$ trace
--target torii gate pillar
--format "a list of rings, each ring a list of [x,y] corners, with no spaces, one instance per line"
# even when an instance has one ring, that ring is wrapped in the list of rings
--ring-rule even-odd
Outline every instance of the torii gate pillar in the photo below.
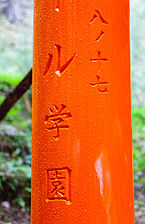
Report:
[[[80,0],[34,0],[34,46],[33,69],[33,113],[32,146],[32,224],[117,224],[134,224],[133,183],[132,150],[131,115],[130,72],[130,48],[129,25],[129,0],[94,0],[90,1]]]

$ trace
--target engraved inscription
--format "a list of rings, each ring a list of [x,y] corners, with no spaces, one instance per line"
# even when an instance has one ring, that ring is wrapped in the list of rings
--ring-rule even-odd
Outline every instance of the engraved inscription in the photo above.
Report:
[[[99,18],[103,24],[108,24],[108,22],[106,21],[98,10],[95,10],[96,13],[95,13],[89,23],[91,24],[92,23],[97,19],[98,16]]]
[[[93,87],[97,87],[98,91],[102,93],[107,93],[108,92],[107,88],[108,82],[100,82],[99,79],[100,81],[100,76],[96,76],[97,78],[97,82],[95,83],[91,83],[89,84]]]
[[[92,23],[97,19],[97,15],[95,13],[89,23],[91,24]]]
[[[100,41],[104,35],[104,31],[101,31],[99,35],[95,41],[96,42]]]
[[[105,82],[100,82],[100,76],[97,75],[96,78],[97,76],[97,81],[93,83],[90,83],[90,86],[94,87],[98,87],[97,88],[100,93],[108,93],[107,87],[108,83],[107,81]],[[102,53],[101,51],[97,51],[98,57],[96,58],[90,58],[91,62],[96,63],[97,61],[98,65],[98,71],[100,74],[101,70],[101,62],[108,62],[108,59],[103,57],[101,57],[101,53]],[[101,22],[102,23],[108,25],[108,23],[101,14],[98,10],[95,10],[95,14],[93,14],[93,16],[89,23],[91,24],[94,23],[97,18],[99,18]],[[98,36],[95,41],[95,42],[99,42],[103,37],[105,34],[103,30],[101,30],[100,34]]]
[[[60,77],[70,64],[75,56],[75,54],[73,54],[73,55],[64,65],[60,66],[60,60],[61,48],[63,48],[59,45],[55,45],[56,49],[57,47],[58,57],[58,62],[57,71],[54,73],[56,74]]]
[[[106,21],[98,10],[95,10],[96,13],[95,13],[89,23],[91,24],[94,23],[97,18],[101,19],[100,20],[103,24],[107,24],[108,26],[108,22]],[[101,40],[105,33],[103,33],[105,32],[101,30],[100,34],[99,35],[96,39],[95,42],[97,42]]]
[[[55,47],[57,50],[58,55],[57,66],[57,71],[56,69],[55,74],[59,77],[64,73],[73,60],[75,56],[75,54],[72,54],[74,55],[65,62],[67,63],[64,63],[61,67],[60,62],[61,48],[62,48],[61,46],[56,44]],[[48,72],[51,66],[53,55],[49,53],[49,58],[46,66],[45,71],[43,75],[45,76]]]
[[[46,126],[46,130],[51,131],[55,130],[56,131],[56,135],[53,136],[55,140],[58,140],[60,136],[60,129],[68,129],[69,127],[69,125],[67,124],[65,124],[65,120],[67,120],[71,118],[72,118],[72,116],[70,112],[64,112],[65,108],[66,110],[66,105],[62,104],[61,103],[60,109],[58,106],[54,105],[53,108],[54,109],[50,108],[49,109],[49,114],[46,114],[45,118],[44,123]]]
[[[48,199],[46,200],[47,202],[52,201],[58,201],[60,200],[67,201],[71,202],[71,171],[69,168],[65,167],[66,168],[60,168],[48,169],[47,172],[47,197]]]
[[[95,10],[98,15],[100,19],[103,24],[108,24],[108,22],[106,21],[98,10]]]
[[[93,59],[89,59],[93,62],[98,62],[102,61],[107,62],[109,60],[106,58],[101,58],[101,53],[102,52],[98,51],[97,50],[98,58]]]
[[[98,58],[91,59],[90,58],[91,62],[95,63],[98,62],[99,66],[99,72],[101,68],[101,62],[108,62],[108,59],[106,58],[101,57],[101,53],[102,52],[98,51],[97,50]]]

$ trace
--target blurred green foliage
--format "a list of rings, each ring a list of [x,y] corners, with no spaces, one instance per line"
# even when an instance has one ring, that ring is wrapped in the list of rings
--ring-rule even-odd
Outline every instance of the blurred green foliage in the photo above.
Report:
[[[134,171],[135,187],[140,190],[145,194],[145,108],[136,108],[134,109],[133,110],[133,149],[134,167]]]
[[[25,101],[23,96],[10,111],[4,120],[0,125],[0,201],[9,201],[14,204],[16,204],[23,208],[30,207],[31,177],[31,114],[27,110]],[[0,103],[3,101],[9,91],[15,87],[21,80],[25,74],[18,75],[20,74],[14,72],[12,76],[10,72],[0,72]],[[31,103],[31,97],[32,93],[31,89],[27,93]]]
[[[16,109],[15,113],[9,113],[9,114],[3,123],[0,128],[0,185],[0,200],[8,200],[12,202],[16,203],[21,206],[26,204],[28,206],[30,202],[30,196],[31,186],[30,182],[31,178],[31,150],[30,152],[31,146],[31,121],[28,116],[25,115],[25,125],[23,125],[24,121],[23,116],[19,116],[21,112]],[[11,125],[11,120],[15,120],[17,113],[17,121],[15,125]],[[23,102],[20,103],[23,104]],[[15,108],[12,109],[15,110]]]
[[[3,202],[3,200],[10,201],[13,203],[17,204],[21,207],[30,207],[31,175],[31,115],[26,109],[25,101],[23,96],[17,103],[10,111],[0,126],[0,198]],[[0,96],[0,103],[4,99],[7,92],[15,86],[21,80],[19,76],[15,75],[15,77],[13,80],[7,73],[3,73],[3,76],[0,77],[0,90],[2,90]],[[29,99],[31,100],[31,88],[28,92]]]

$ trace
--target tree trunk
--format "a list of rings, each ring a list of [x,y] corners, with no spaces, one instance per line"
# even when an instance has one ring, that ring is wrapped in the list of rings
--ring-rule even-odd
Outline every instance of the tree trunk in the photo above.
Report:
[[[22,81],[17,85],[15,89],[10,91],[7,96],[6,98],[0,106],[0,121],[2,121],[5,117],[9,111],[15,104],[23,95],[30,87],[32,83],[32,69],[31,69]]]

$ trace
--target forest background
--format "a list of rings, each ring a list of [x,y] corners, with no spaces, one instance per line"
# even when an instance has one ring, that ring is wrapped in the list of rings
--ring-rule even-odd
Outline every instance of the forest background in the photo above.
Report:
[[[31,171],[31,115],[32,89],[30,88],[17,102],[12,108],[4,119],[0,122],[0,224],[10,223],[15,224],[19,223],[23,224],[30,223],[30,215]],[[13,90],[32,68],[32,57],[33,21],[33,0],[0,0],[0,105],[6,97],[10,96]],[[140,224],[145,223],[145,0],[131,0],[131,60],[132,82],[132,107],[133,129],[133,148],[134,170],[135,204],[136,224]]]

